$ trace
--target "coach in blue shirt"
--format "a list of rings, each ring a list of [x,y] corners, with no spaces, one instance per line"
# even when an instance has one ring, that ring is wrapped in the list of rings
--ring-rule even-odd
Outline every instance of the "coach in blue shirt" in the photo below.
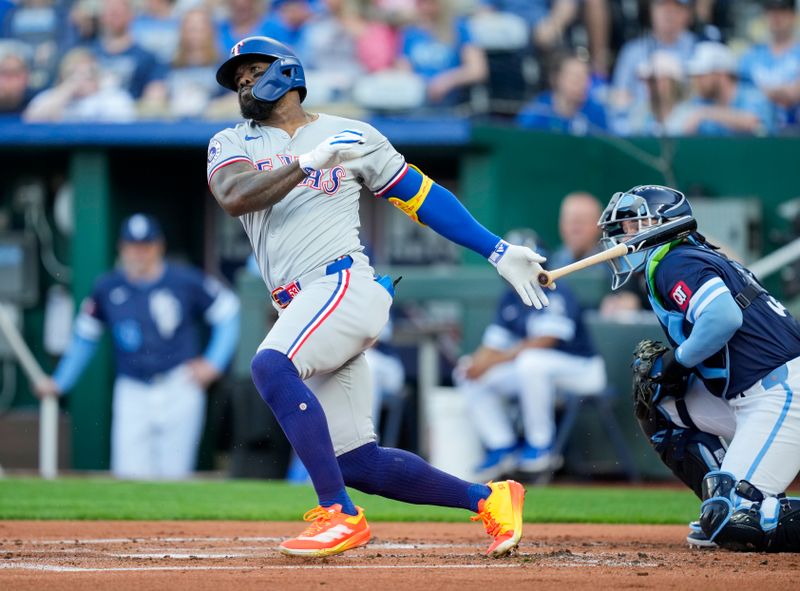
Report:
[[[177,479],[189,476],[194,469],[204,421],[206,402],[204,389],[221,375],[234,353],[239,331],[239,301],[235,295],[213,278],[192,267],[165,262],[164,258],[165,238],[157,219],[143,214],[136,214],[123,221],[119,241],[120,267],[105,274],[96,281],[90,296],[85,299],[75,323],[74,337],[53,376],[36,385],[38,396],[58,395],[71,389],[87,366],[98,346],[104,327],[109,327],[112,336],[117,374],[113,396],[111,467],[113,473],[120,478]],[[201,320],[211,326],[211,337],[203,352],[197,324]]]

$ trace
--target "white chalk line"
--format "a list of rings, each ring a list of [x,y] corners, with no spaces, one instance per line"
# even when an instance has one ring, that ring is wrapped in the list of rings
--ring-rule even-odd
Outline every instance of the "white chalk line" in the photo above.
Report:
[[[283,541],[286,537],[261,537],[235,538],[231,537],[225,538],[215,537],[195,538],[157,538],[147,537],[133,538],[113,538],[58,540],[35,540],[25,541],[24,544],[34,545],[87,545],[144,543],[151,544],[147,549],[153,548],[152,544],[165,543],[181,543],[240,542],[249,543],[259,542],[273,544]],[[392,549],[396,550],[409,549],[435,549],[468,548],[475,546],[475,544],[467,543],[460,544],[444,543],[405,543],[383,542],[376,541],[369,544],[369,548]],[[263,547],[249,547],[256,550],[263,550],[272,546]],[[247,548],[236,545],[237,550]],[[15,540],[14,546],[19,547]],[[8,545],[13,542],[7,541]],[[0,543],[1,548],[4,543]]]
[[[29,570],[51,572],[126,572],[149,571],[205,571],[222,570],[226,571],[263,570],[382,570],[390,569],[397,570],[479,569],[522,568],[523,564],[492,564],[438,565],[287,565],[241,566],[153,566],[131,567],[110,567],[106,568],[94,567],[80,567],[30,563],[0,563],[0,570]]]

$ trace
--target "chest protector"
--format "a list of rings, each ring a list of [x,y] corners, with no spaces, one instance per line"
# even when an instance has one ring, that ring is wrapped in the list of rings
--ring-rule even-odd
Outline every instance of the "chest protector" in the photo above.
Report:
[[[668,253],[676,249],[691,249],[693,258],[702,260],[717,270],[719,275],[732,293],[738,305],[744,310],[758,297],[767,292],[753,275],[738,263],[713,250],[692,236],[685,241],[676,241],[654,250],[648,255],[645,268],[649,301],[672,346],[676,348],[689,338],[694,325],[686,319],[683,313],[666,309],[655,285],[655,275],[658,265]],[[728,397],[736,392],[728,393],[730,378],[730,355],[728,344],[693,368],[694,377],[701,379],[709,391],[715,396]]]

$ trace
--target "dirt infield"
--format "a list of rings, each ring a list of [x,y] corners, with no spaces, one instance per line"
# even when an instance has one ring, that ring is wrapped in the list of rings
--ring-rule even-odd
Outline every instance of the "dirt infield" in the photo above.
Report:
[[[486,589],[489,583],[503,588],[548,590],[553,589],[684,589],[699,582],[703,590],[729,590],[756,582],[761,590],[797,589],[800,575],[800,556],[734,553],[718,550],[690,550],[685,544],[686,527],[673,526],[550,525],[527,524],[523,541],[516,555],[498,560],[484,558],[481,553],[489,541],[478,524],[394,523],[373,523],[373,540],[369,546],[327,559],[299,559],[282,556],[274,549],[281,536],[296,534],[301,524],[274,522],[63,522],[0,521],[0,589],[115,589],[231,589],[235,591],[278,589],[374,590],[413,589]]]

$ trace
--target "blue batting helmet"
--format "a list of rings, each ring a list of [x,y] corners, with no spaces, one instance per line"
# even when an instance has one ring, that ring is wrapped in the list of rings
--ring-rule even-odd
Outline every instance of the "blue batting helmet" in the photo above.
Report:
[[[230,56],[219,68],[216,75],[217,82],[222,86],[234,91],[238,91],[234,79],[237,68],[243,63],[250,61],[259,61],[259,57],[273,62],[253,86],[252,93],[255,98],[262,101],[273,102],[285,95],[289,90],[298,89],[302,103],[306,95],[306,85],[303,67],[295,53],[287,46],[271,38],[262,36],[255,36],[242,39],[231,49]]]

